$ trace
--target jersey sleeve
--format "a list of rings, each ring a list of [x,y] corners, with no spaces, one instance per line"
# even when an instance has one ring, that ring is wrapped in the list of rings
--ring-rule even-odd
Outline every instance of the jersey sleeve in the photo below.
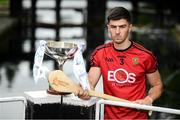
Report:
[[[152,73],[156,71],[158,67],[158,65],[156,57],[151,53],[152,54],[148,54],[147,57],[146,61],[145,62],[146,73]]]
[[[98,53],[97,49],[95,49],[91,56],[90,61],[91,68],[92,67],[99,67],[99,60]]]

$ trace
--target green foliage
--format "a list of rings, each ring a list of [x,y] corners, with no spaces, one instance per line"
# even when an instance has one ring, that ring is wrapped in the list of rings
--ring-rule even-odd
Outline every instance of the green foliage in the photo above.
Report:
[[[138,17],[138,23],[144,25],[148,24],[152,24],[152,21],[156,20],[155,19],[153,15],[140,14]]]
[[[0,5],[8,5],[9,4],[9,0],[0,0]]]

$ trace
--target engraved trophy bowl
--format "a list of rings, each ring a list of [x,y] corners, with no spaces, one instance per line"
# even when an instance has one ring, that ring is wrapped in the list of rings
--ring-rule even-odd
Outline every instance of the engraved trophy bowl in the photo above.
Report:
[[[69,59],[72,59],[74,55],[77,50],[78,49],[77,44],[67,42],[57,41],[49,41],[46,43],[45,50],[45,54],[55,60],[56,60],[59,66],[59,69],[63,71],[63,66],[65,62]],[[47,91],[48,93],[53,94],[61,94],[59,95],[66,94],[71,94],[69,93],[61,93],[56,91],[52,89],[50,85],[49,84],[49,89]]]

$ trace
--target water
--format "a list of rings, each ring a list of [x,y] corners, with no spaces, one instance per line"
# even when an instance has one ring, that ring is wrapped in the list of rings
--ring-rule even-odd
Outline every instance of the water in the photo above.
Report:
[[[0,86],[1,90],[0,93],[1,97],[8,96],[22,95],[23,91],[43,89],[46,88],[47,84],[47,81],[41,81],[37,84],[35,84],[35,83],[32,76],[32,70],[29,69],[30,63],[27,61],[22,61],[18,64],[7,63],[2,66],[0,70],[1,70],[1,82]],[[51,65],[53,63],[51,62],[47,62],[46,61],[47,65]],[[7,77],[11,74],[12,74],[11,78]],[[9,69],[11,70],[8,70]]]
[[[44,80],[45,81],[40,81],[39,80],[37,84],[35,84],[32,73],[32,61],[14,60],[18,62],[2,62],[0,66],[0,98],[7,97],[20,96],[24,96],[24,91],[28,91],[47,90],[48,86],[48,82]],[[87,5],[87,4],[86,0],[74,1],[72,0],[68,1],[62,0],[61,7],[66,8],[68,8],[61,11],[61,23],[82,24],[85,16],[81,13],[69,8],[75,8],[86,9]],[[23,107],[22,103],[18,102],[14,102],[10,103],[0,103],[0,119],[20,119],[24,116],[22,116],[23,111]],[[60,31],[60,38],[66,38],[62,40],[62,41],[66,39],[66,41],[78,43],[84,43],[85,45],[84,34],[84,29],[80,28],[62,28]],[[37,14],[37,22],[48,23],[54,24],[55,22],[55,11],[54,11],[50,9],[45,10],[39,9],[36,14]],[[41,39],[43,40],[48,38],[50,39],[55,38],[55,31],[52,29],[41,28],[37,28],[36,30],[35,37],[38,39],[35,44],[37,50],[40,38]],[[38,0],[37,5],[38,8],[54,8],[55,6],[55,1],[47,0]],[[67,61],[64,66],[64,71],[69,77],[73,79],[75,78],[72,70],[66,68],[72,68],[72,61]],[[22,44],[22,48],[25,53],[27,53],[31,51],[31,47],[30,45],[31,43],[29,39],[26,39]],[[43,65],[47,67],[50,71],[54,69],[54,60],[50,60],[48,61],[43,61]],[[29,9],[31,6],[31,1],[29,0],[23,0],[23,3],[24,9]],[[71,39],[74,37],[79,38],[77,39]]]

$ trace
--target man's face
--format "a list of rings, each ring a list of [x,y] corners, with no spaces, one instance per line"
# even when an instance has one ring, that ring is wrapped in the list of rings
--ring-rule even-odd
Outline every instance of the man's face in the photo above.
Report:
[[[108,30],[110,34],[110,36],[112,39],[114,43],[120,44],[124,42],[124,41],[128,39],[128,35],[131,30],[132,26],[132,24],[129,24],[125,19],[122,19],[118,20],[110,20],[109,24],[106,26],[108,26]]]

